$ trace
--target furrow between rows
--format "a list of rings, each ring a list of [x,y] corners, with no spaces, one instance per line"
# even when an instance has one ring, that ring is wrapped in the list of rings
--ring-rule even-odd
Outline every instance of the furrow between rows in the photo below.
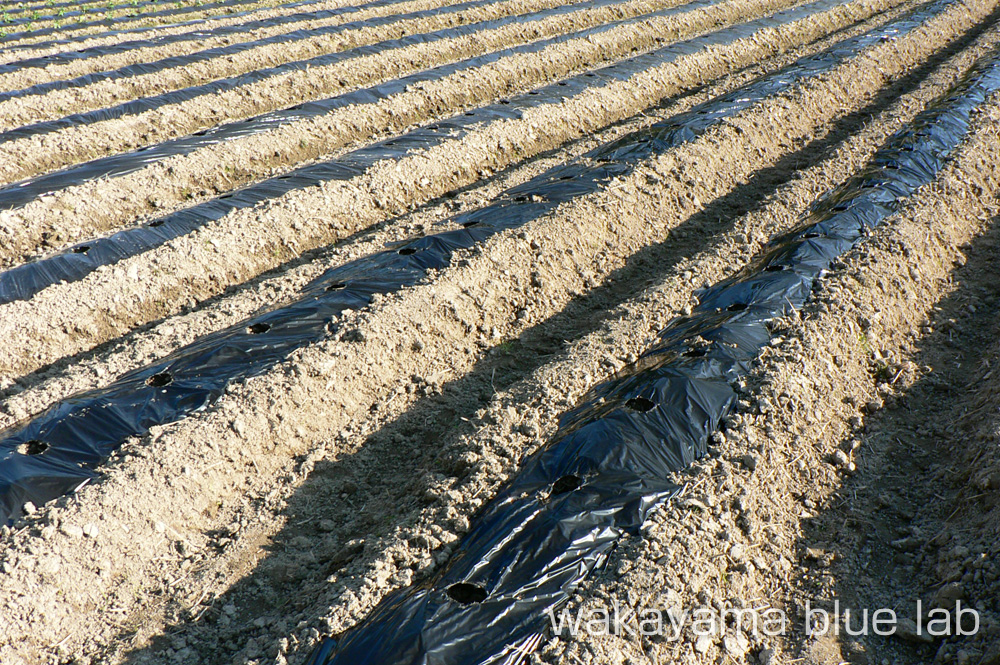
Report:
[[[232,14],[225,17],[188,21],[175,24],[107,31],[73,37],[65,37],[14,46],[6,43],[0,51],[0,72],[7,72],[26,67],[44,67],[47,63],[58,64],[80,59],[92,58],[133,48],[140,49],[177,42],[198,41],[212,37],[224,38],[228,34],[236,36],[261,30],[279,29],[286,24],[308,19],[314,12],[352,6],[345,0],[305,0],[297,2]],[[365,6],[369,2],[353,6]],[[302,8],[312,10],[303,13]]]
[[[360,152],[366,170],[358,177],[356,167],[318,166],[332,169],[333,180],[323,187],[291,192],[262,209],[237,210],[235,214],[143,255],[142,268],[119,263],[115,270],[120,277],[139,269],[134,282],[109,277],[102,271],[79,283],[49,288],[29,302],[4,305],[3,322],[21,326],[19,336],[34,348],[4,373],[23,372],[122,333],[140,321],[163,316],[191,297],[204,298],[226,284],[238,283],[278,264],[280,260],[369,226],[412,205],[418,189],[423,201],[477,178],[483,168],[493,169],[596,128],[645,107],[683,87],[673,82],[679,72],[687,86],[733,67],[735,57],[753,60],[776,46],[752,38],[735,41],[737,56],[727,46],[702,50],[698,41],[683,48],[697,48],[695,55],[655,52],[649,58],[667,56],[667,64],[647,70],[641,57],[625,65],[635,66],[640,73],[593,88],[591,78],[569,79],[582,90],[555,104],[534,104],[531,94],[478,112],[486,115],[459,116],[455,139],[445,139],[445,132],[429,128],[411,136],[419,152],[400,160],[396,139]],[[848,6],[777,29],[778,39],[802,40],[805,35],[816,38],[852,14]],[[41,324],[36,313],[24,318],[22,313],[57,295],[64,287],[89,296],[72,298],[83,307],[68,325],[66,311]],[[196,272],[226,279],[211,285],[186,277],[197,264]],[[94,322],[85,303],[92,295],[104,311]],[[229,249],[217,252],[221,247],[251,251],[236,267]],[[109,298],[96,295],[94,281],[118,290]],[[488,156],[487,146],[503,147],[485,163],[478,161]],[[256,246],[247,249],[245,238],[251,227]],[[553,121],[562,116],[567,124],[557,128]],[[154,268],[161,277],[145,274]],[[388,161],[377,161],[384,156],[398,157]],[[266,213],[267,228],[260,226]],[[46,332],[37,336],[32,327]],[[557,95],[563,86],[552,86]],[[288,247],[294,236],[296,247]],[[79,329],[84,320],[88,330]]]
[[[206,3],[202,6],[186,6],[165,11],[161,15],[144,18],[117,20],[117,30],[127,30],[133,28],[147,28],[162,25],[174,25],[177,21],[170,21],[171,16],[187,16],[189,20],[200,20],[240,13],[227,6],[227,2],[224,0],[220,2]],[[9,34],[4,42],[4,48],[29,47],[41,40],[52,35],[60,35],[62,39],[67,36],[84,37],[95,33],[106,32],[107,21],[90,21],[72,25],[60,26],[53,25]],[[252,0],[248,3],[239,0],[244,7],[244,12],[248,13],[274,6],[269,0]]]
[[[102,535],[87,556],[62,563],[78,572],[72,594],[111,593],[101,605],[138,609],[129,591],[180,567],[180,561],[151,563],[169,543],[183,541],[191,552],[213,546],[207,534],[218,524],[230,524],[240,497],[259,497],[268,506],[273,501],[261,481],[294,471],[292,486],[324,460],[346,452],[328,437],[375,403],[385,406],[387,391],[394,391],[409,371],[429,377],[445,370],[462,377],[481,352],[481,341],[468,333],[500,326],[506,339],[563,308],[581,290],[591,289],[639,248],[664,240],[677,222],[704,208],[689,195],[708,201],[738,187],[746,177],[804,141],[830,116],[848,111],[837,104],[844,99],[860,100],[884,82],[877,58],[871,54],[790,96],[770,100],[690,144],[669,152],[586,200],[569,203],[552,215],[524,228],[524,236],[507,232],[433,282],[381,303],[361,320],[347,319],[366,333],[366,341],[329,341],[302,351],[290,364],[234,390],[214,411],[161,432],[131,451],[137,454],[116,465],[102,486],[84,489],[69,508],[58,508],[49,519],[50,526],[88,514],[100,522]],[[19,644],[23,658],[64,638],[65,617],[54,605],[66,602],[55,594],[31,600],[34,612],[45,607],[47,623],[33,625]],[[0,581],[4,592],[48,575],[48,563],[28,568],[24,533],[5,555],[17,568],[15,581]],[[96,620],[84,635],[73,636],[66,644],[96,646],[98,638],[115,640],[118,622]],[[664,296],[675,299],[666,311],[675,313],[696,286],[678,274]],[[361,602],[345,602],[336,621],[349,622],[374,601],[371,591]],[[138,486],[147,491],[148,512],[136,513],[125,498]],[[225,556],[238,558],[242,547],[254,548],[252,524]],[[550,280],[541,299],[528,291],[533,271]],[[328,446],[301,466],[290,460],[322,443]],[[139,538],[158,523],[164,524],[162,540]],[[772,121],[778,112],[788,133],[775,136]],[[21,635],[28,615],[18,614],[10,624]],[[101,560],[115,550],[119,553],[101,577]],[[496,478],[505,468],[492,460],[484,470]],[[350,391],[330,391],[330,380],[352,386]],[[405,390],[393,398],[400,409],[410,401]],[[741,256],[741,249],[724,247],[730,261]],[[417,354],[410,346],[413,339],[422,339],[423,350]],[[497,260],[503,260],[506,272],[497,273]],[[303,629],[303,643],[316,638]],[[524,308],[531,310],[525,318],[515,315]],[[143,591],[140,602],[155,602]],[[471,511],[477,505],[470,499],[464,509]],[[576,372],[572,381],[588,383]],[[516,454],[505,471],[513,471]],[[712,269],[727,272],[727,263]],[[163,475],[178,479],[164,484]],[[210,449],[196,442],[214,442]],[[411,563],[404,555],[397,564]],[[913,43],[898,46],[906,52]],[[448,490],[435,486],[436,495]],[[390,584],[406,584],[401,577]]]
[[[456,3],[433,0],[414,1],[380,0],[369,4],[326,11],[322,20],[311,20],[311,27],[296,26],[269,36],[237,41],[229,37],[219,39],[223,43],[208,47],[200,41],[193,44],[175,43],[166,48],[128,51],[110,56],[72,61],[64,65],[50,65],[43,69],[21,69],[0,77],[6,92],[0,93],[5,115],[11,115],[2,128],[7,129],[32,121],[58,118],[58,108],[80,111],[96,108],[109,100],[126,101],[188,85],[253,71],[254,67],[262,68],[394,38],[517,14],[509,2],[478,0]],[[525,5],[529,8],[559,7],[550,2]],[[28,96],[24,102],[14,101]]]
[[[636,49],[641,49],[654,33],[659,40],[679,34],[689,34],[716,24],[727,11],[727,2],[718,8],[703,0],[675,7],[673,2],[642,0],[620,3],[609,0],[592,0],[579,5],[561,5],[549,8],[552,3],[517,0],[478,12],[467,7],[448,11],[453,20],[439,16],[435,22],[462,22],[459,26],[382,41],[365,38],[328,54],[257,69],[252,61],[246,67],[249,73],[219,80],[180,68],[182,78],[177,85],[206,80],[211,82],[175,90],[159,95],[112,107],[86,113],[0,133],[0,150],[18,161],[1,176],[9,181],[87,161],[184,136],[218,123],[218,109],[227,108],[227,122],[261,114],[278,112],[298,102],[307,102],[363,84],[368,85],[482,54],[488,56],[497,49],[507,52],[517,44],[533,43],[529,50],[539,51],[556,36],[559,43],[631,25]],[[511,15],[467,24],[479,14]],[[606,53],[605,60],[624,52],[621,46]],[[162,81],[161,74],[150,77]]]

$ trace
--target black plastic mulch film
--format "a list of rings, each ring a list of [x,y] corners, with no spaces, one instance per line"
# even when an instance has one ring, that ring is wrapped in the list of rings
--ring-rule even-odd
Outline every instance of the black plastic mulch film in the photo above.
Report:
[[[0,65],[0,74],[31,68],[42,68],[56,64],[62,64],[92,58],[133,51],[137,49],[156,47],[184,42],[249,33],[262,28],[271,28],[304,21],[322,20],[379,7],[386,7],[404,3],[410,0],[374,0],[370,2],[335,8],[277,16],[245,22],[174,34],[161,34],[145,38],[109,44],[97,45],[14,61]],[[148,32],[151,28],[145,27],[98,34],[90,34],[76,38],[29,44],[32,49],[67,45],[79,41],[139,32]],[[303,0],[299,2],[277,5],[266,9],[272,10],[285,10],[311,6],[328,0]],[[211,17],[215,19],[234,19],[261,11],[261,8],[237,14]],[[181,27],[205,23],[205,18],[172,26],[156,26],[161,29],[167,27]],[[82,77],[72,81],[83,81]],[[3,48],[12,49],[18,45]]]
[[[200,96],[228,91],[286,73],[327,66],[353,58],[368,56],[416,44],[424,44],[473,34],[479,32],[603,6],[618,4],[619,0],[590,0],[577,4],[568,4],[524,14],[465,24],[428,33],[415,34],[279,65],[131,101],[114,106],[70,115],[0,132],[0,144],[32,136],[142,113],[168,105],[178,104]],[[97,81],[122,78],[204,61],[257,47],[265,43],[290,42],[325,34],[332,34],[430,16],[461,13],[473,8],[497,4],[502,0],[475,0],[470,2],[390,17],[381,17],[332,26],[286,33],[253,42],[247,42],[214,48],[192,54],[171,57],[156,62],[131,65],[116,70],[85,75],[76,79],[52,81],[13,91],[0,92],[0,102],[17,97],[46,93],[52,90],[88,85]],[[666,14],[679,13],[712,4],[706,0],[698,0],[667,12],[657,12],[615,22],[610,25],[615,27]],[[266,115],[273,123],[282,111],[276,111]],[[550,45],[555,40],[547,39],[544,45]],[[569,33],[573,37],[579,38],[579,33]],[[476,62],[474,58],[462,62]],[[611,28],[598,26],[605,31]]]
[[[169,0],[145,0],[141,2],[131,2],[127,4],[109,3],[96,3],[88,6],[80,7],[81,3],[72,3],[48,4],[31,8],[18,9],[14,15],[0,7],[0,27],[9,27],[44,21],[60,21],[62,30],[73,29],[79,26],[83,27],[107,23],[112,24],[117,21],[134,21],[178,13],[176,3]],[[235,0],[223,4],[201,5],[186,2],[181,11],[192,12],[202,11],[206,8],[225,6],[236,6],[256,3],[260,0]],[[115,11],[126,11],[131,13],[113,17],[96,18]],[[83,17],[95,19],[86,23],[70,20]],[[170,13],[165,13],[164,7],[174,6]],[[21,34],[35,34],[34,30]],[[42,15],[41,11],[54,12]]]
[[[0,27],[24,25],[41,21],[65,21],[69,23],[56,29],[69,29],[122,21],[129,21],[187,12],[201,11],[206,8],[240,5],[258,2],[260,0],[231,0],[225,4],[217,3],[198,6],[190,3],[183,8],[155,9],[173,3],[163,2],[143,2],[135,4],[109,6],[99,5],[52,14],[34,16],[30,15],[7,16],[5,20],[0,18]],[[86,22],[70,22],[71,19],[105,14],[111,11],[121,11],[123,10],[136,11],[133,15],[101,18]],[[35,11],[52,11],[53,7],[46,6]],[[155,11],[139,12],[139,8],[150,7]],[[36,34],[36,31],[31,30],[20,34]],[[0,17],[5,13],[0,8]]]
[[[410,86],[497,61],[512,54],[537,52],[551,45],[611,30],[621,25],[643,21],[653,17],[681,14],[711,4],[713,0],[696,0],[691,3],[471,58],[333,97],[310,101],[243,120],[224,124],[134,151],[105,157],[11,184],[0,188],[0,210],[8,210],[24,205],[40,196],[101,178],[125,175],[172,156],[187,154],[198,149],[223,142],[274,130],[285,125],[320,116],[353,104],[373,103],[404,91]],[[665,47],[583,76],[601,75],[611,79],[622,79],[624,73],[659,64],[712,45],[730,43],[768,25],[778,25],[798,20],[822,8],[843,4],[844,0],[822,0]],[[459,27],[356,48],[343,52],[321,56],[323,65],[408,44],[430,42],[492,27],[521,21],[523,17],[509,17],[482,23],[471,29]],[[568,91],[550,87],[519,99],[537,104],[544,99],[556,99],[566,96]],[[570,5],[532,13],[533,18],[575,11],[587,5]],[[462,4],[463,8],[492,4],[498,0],[474,0]],[[557,84],[563,87],[584,80],[581,76]],[[6,131],[0,136],[14,138],[24,129]],[[591,0],[591,7],[614,3],[609,0]],[[461,121],[468,125],[487,118]],[[383,18],[365,20],[366,26]],[[510,117],[510,108],[504,110],[503,117]],[[181,96],[187,93],[183,90],[175,92]]]
[[[221,8],[232,7],[258,2],[260,0],[223,0],[216,2],[207,3],[197,6],[190,4],[186,4],[182,7],[177,7],[138,14],[134,16],[127,16],[97,19],[77,22],[57,27],[53,25],[48,27],[11,33],[0,39],[0,44],[2,41],[55,34],[70,29],[79,29],[103,25],[112,25],[116,22],[128,22],[136,20],[159,18],[212,10]],[[14,25],[31,23],[35,20],[51,20],[61,18],[57,16],[50,16],[37,19],[26,18],[13,20],[10,24]],[[228,18],[225,14],[213,18]],[[128,9],[128,6],[121,6],[120,9]]]
[[[765,253],[737,275],[705,290],[691,315],[672,322],[638,361],[590,391],[579,406],[563,416],[554,438],[524,462],[522,470],[477,516],[442,571],[428,582],[391,594],[359,625],[338,641],[328,637],[311,655],[308,665],[372,664],[384,665],[520,663],[539,642],[550,624],[549,612],[566,601],[591,570],[602,564],[615,541],[625,533],[636,534],[652,510],[676,495],[680,487],[665,480],[705,454],[708,437],[738,402],[731,382],[748,371],[749,364],[769,342],[768,322],[804,305],[815,279],[836,258],[897,209],[899,200],[932,180],[967,131],[971,112],[990,94],[1000,89],[1000,58],[993,56],[983,67],[887,143],[861,173],[815,205],[799,228],[772,241]]]
[[[34,11],[57,11],[63,8],[75,8],[74,11],[82,10],[89,11],[94,8],[105,8],[107,4],[102,4],[101,0],[85,0],[81,2],[74,0],[69,0],[61,2],[53,2],[49,0],[42,2],[20,2],[8,0],[0,4],[0,11],[11,11],[18,15]],[[130,8],[161,4],[168,4],[171,0],[145,0],[136,4],[132,4],[132,0],[128,6]]]
[[[143,26],[64,36],[54,39],[2,45],[3,50],[11,52],[69,46],[80,42],[139,33],[147,33],[153,30],[175,29],[201,25],[212,20],[233,20],[249,16],[263,11],[292,9],[317,4],[326,0],[299,0],[301,1],[262,8],[254,8],[236,13],[227,13],[206,18],[199,18],[172,23],[164,23],[153,26]],[[68,56],[68,61],[106,54],[101,51],[109,46],[94,46],[81,49],[23,60],[17,62],[32,62],[26,67],[44,67],[46,59],[55,58],[52,62],[62,62],[61,57]],[[168,38],[182,36],[180,41],[204,38],[224,27],[235,28],[240,26],[229,25],[205,31],[185,33],[187,36],[172,34],[160,35],[154,38],[122,43],[110,46],[114,47],[131,45],[135,48],[173,42]],[[257,27],[266,27],[273,18],[256,21]],[[27,36],[40,36],[34,32]],[[111,52],[122,52],[119,48]],[[1,68],[0,72],[9,71]],[[254,25],[248,23],[239,25]]]
[[[497,4],[504,0],[473,0],[463,3],[402,14],[374,17],[357,21],[309,29],[300,29],[259,39],[220,46],[150,62],[142,62],[107,71],[96,72],[69,79],[51,81],[16,90],[0,92],[0,102],[15,98],[46,94],[53,91],[81,87],[104,81],[122,79],[190,65],[244,52],[267,45],[284,44],[324,36],[329,36],[360,29],[389,25],[400,22],[442,15],[462,13],[470,9]],[[353,48],[349,50],[284,64],[128,102],[112,107],[74,114],[63,118],[40,122],[0,133],[0,143],[52,131],[140,113],[168,104],[176,104],[197,96],[225,91],[284,73],[329,65],[346,59],[345,52],[354,57],[380,52],[386,49],[382,44],[391,44],[396,47],[471,34],[470,26],[477,26],[480,30],[494,27],[489,21],[461,26],[465,29],[436,38],[437,32],[386,41],[374,46]],[[396,4],[404,0],[377,0],[369,4],[316,12],[322,18],[356,12],[374,7]],[[593,5],[599,6],[608,2],[592,2],[579,5],[570,5],[547,10],[553,14],[565,13]],[[529,14],[535,20],[547,14],[546,10]]]
[[[380,160],[400,159],[412,152],[424,151],[447,140],[457,140],[479,123],[519,117],[525,109],[571,96],[603,83],[625,80],[639,72],[715,45],[730,43],[766,28],[788,23],[841,4],[844,0],[819,1],[683,41],[589,72],[553,83],[499,103],[484,106],[349,153],[329,161],[303,167],[155,220],[143,226],[126,229],[105,237],[92,239],[0,273],[0,304],[26,299],[52,284],[80,280],[97,268],[152,249],[221,218],[235,210],[250,208],[291,191],[359,176]],[[0,209],[8,208],[76,182],[130,172],[173,154],[182,154],[206,145],[274,129],[281,124],[321,115],[342,107],[377,102],[424,81],[432,81],[455,72],[493,62],[515,53],[536,52],[554,43],[601,33],[622,24],[645,20],[645,15],[487,54],[336,96],[215,128],[153,146],[147,150],[113,156],[0,189]],[[830,66],[831,58],[844,58],[881,38],[882,32],[854,39],[820,57],[803,60],[797,70],[802,75]],[[691,10],[715,0],[696,0],[688,5],[661,10],[652,15],[667,15]],[[898,29],[911,29],[928,14],[924,11],[894,25]],[[573,186],[564,182],[561,186],[569,193]],[[770,94],[765,85],[759,94]]]
[[[40,196],[102,178],[122,176],[172,156],[188,154],[200,148],[277,129],[282,126],[327,114],[337,109],[356,104],[374,103],[404,91],[418,82],[432,81],[459,71],[489,64],[514,54],[538,52],[551,45],[608,31],[620,25],[642,21],[651,17],[683,13],[695,8],[711,4],[712,0],[696,0],[690,4],[509,48],[437,67],[344,94],[303,103],[243,120],[224,124],[134,151],[102,158],[22,181],[0,188],[0,210],[8,210],[24,205]],[[599,70],[586,76],[588,85],[593,85],[593,76],[600,75],[608,79],[622,79],[642,66],[651,66],[679,56],[684,44],[688,45],[685,53],[713,44],[733,41],[765,25],[783,23],[798,19],[807,14],[801,7],[774,16],[713,33]],[[433,33],[410,36],[322,57],[326,64],[360,55],[377,53],[402,44],[430,42],[483,29],[483,23],[473,28],[456,27]],[[559,84],[520,98],[524,106],[566,96],[568,84],[576,86],[583,78],[575,77]],[[466,126],[497,117],[512,117],[513,110],[505,103],[496,115],[481,110],[448,123],[449,127]],[[578,10],[581,5],[544,10],[536,15],[552,15]],[[280,179],[301,178],[302,169],[267,181],[272,188]],[[823,0],[805,7],[840,5],[844,0]],[[511,17],[487,22],[498,25],[519,22],[522,17]],[[490,4],[497,0],[474,0],[462,6]],[[613,0],[591,0],[590,5],[613,4]],[[423,138],[433,144],[442,140],[443,136]],[[387,157],[398,156],[398,151],[388,151]],[[20,130],[10,130],[3,135],[11,135]]]
[[[384,664],[521,662],[539,642],[548,622],[546,611],[562,604],[589,573],[604,562],[612,546],[625,533],[636,533],[651,512],[681,490],[667,479],[705,453],[707,438],[736,406],[736,394],[730,384],[769,341],[768,322],[804,305],[815,279],[836,258],[897,209],[900,201],[931,181],[967,133],[972,112],[1000,87],[1000,57],[994,55],[890,140],[861,172],[817,203],[798,228],[773,240],[764,254],[737,275],[702,292],[692,315],[674,320],[637,362],[591,391],[581,405],[563,416],[556,436],[524,462],[521,472],[478,514],[446,566],[431,581],[389,595],[364,622],[337,641],[327,638],[310,657],[310,665],[363,662]],[[495,205],[451,219],[464,228],[426,237],[329,271],[306,288],[303,300],[199,341],[158,364],[126,375],[108,388],[72,398],[7,433],[0,447],[7,451],[0,464],[4,516],[16,515],[23,500],[46,501],[94,475],[87,467],[99,463],[125,437],[208,405],[234,376],[251,374],[285,357],[292,348],[325,337],[339,310],[365,306],[373,293],[390,291],[420,279],[428,269],[445,267],[456,250],[471,247],[496,232],[516,226],[632,170],[638,161],[694,138],[717,121],[817,70],[824,56],[814,56],[737,91],[606,146],[506,192]],[[889,36],[901,30],[897,23],[870,34]]]
[[[92,469],[103,462],[128,437],[143,434],[152,426],[173,421],[210,406],[233,380],[256,375],[286,358],[294,350],[338,333],[337,318],[340,311],[364,307],[375,293],[387,293],[419,282],[428,270],[446,267],[456,251],[468,248],[505,229],[517,227],[554,209],[560,203],[597,190],[614,178],[631,172],[641,160],[691,140],[717,122],[834,64],[867,45],[915,27],[923,19],[956,0],[937,0],[906,18],[802,60],[792,66],[728,94],[566,163],[504,193],[494,204],[446,221],[462,228],[420,238],[400,248],[377,253],[327,271],[304,289],[302,299],[196,341],[154,364],[125,374],[105,388],[75,395],[0,433],[0,524],[20,515],[24,502],[40,504],[74,489],[97,474]],[[985,94],[986,84],[976,78],[957,106],[959,128],[946,135],[954,145],[958,140],[972,104]],[[914,187],[930,178],[939,166],[938,157],[911,176],[911,162],[925,153],[906,153],[906,168],[885,170],[883,178],[890,174],[911,179]],[[906,189],[896,178],[874,190],[866,186],[866,197],[858,200],[865,205],[888,186]],[[792,279],[800,272],[766,272],[768,280],[777,283]],[[808,238],[807,245],[821,247],[828,240]],[[733,288],[747,288],[756,282],[740,282]],[[758,308],[748,307],[742,317],[751,316]],[[886,214],[892,204],[874,209]],[[735,334],[731,325],[725,334]]]

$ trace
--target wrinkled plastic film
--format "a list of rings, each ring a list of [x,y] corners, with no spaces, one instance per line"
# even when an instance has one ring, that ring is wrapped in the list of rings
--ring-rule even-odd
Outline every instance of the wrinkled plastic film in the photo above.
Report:
[[[255,2],[258,0],[223,0],[217,2],[207,3],[200,6],[186,5],[184,7],[167,9],[144,13],[133,17],[108,18],[77,22],[70,25],[57,27],[51,26],[34,30],[12,33],[0,39],[0,43],[25,38],[55,34],[70,29],[79,29],[96,26],[112,24],[116,21],[127,21],[167,17],[193,13],[228,7],[234,7]],[[31,19],[14,22],[19,24],[32,23]],[[216,18],[228,18],[224,15]]]
[[[23,59],[0,65],[0,74],[31,68],[40,68],[103,56],[180,43],[247,33],[264,28],[272,28],[304,21],[328,19],[378,7],[387,7],[404,3],[410,0],[373,0],[366,3],[323,10],[296,13],[182,33],[157,35],[145,38],[109,44],[96,45],[83,48]],[[122,35],[138,32],[149,32],[151,27],[137,28],[40,43],[36,42],[29,45],[32,49],[69,45],[77,41]],[[327,0],[306,0],[298,2],[280,5],[268,9],[286,10],[318,4]],[[262,10],[254,9],[236,14],[213,17],[208,20],[240,18]],[[183,27],[205,23],[207,19],[198,19],[193,21],[167,26],[157,26],[157,29]],[[19,45],[15,45],[4,49],[16,50]]]
[[[379,27],[399,22],[461,12],[497,3],[503,0],[473,0],[464,3],[403,14],[377,17],[329,26],[291,31],[252,41],[234,43],[148,62],[142,62],[107,71],[94,72],[73,78],[44,82],[22,89],[0,92],[0,102],[21,97],[47,94],[53,91],[86,86],[101,82],[123,79],[191,65],[241,53],[268,45],[286,44],[322,36],[330,36],[364,28]],[[0,132],[0,143],[65,128],[113,119],[154,109],[167,104],[176,104],[196,96],[187,91],[194,90],[204,94],[223,91],[284,73],[333,64],[345,59],[344,53],[352,53],[353,57],[381,52],[385,47],[370,52],[357,48],[250,72],[244,74],[125,103],[104,109],[98,109]],[[390,41],[397,47],[434,41],[435,32]],[[485,29],[484,23],[463,25],[464,30],[453,33],[452,37],[470,34],[474,26]],[[341,9],[342,14],[357,12],[357,7]]]
[[[412,45],[451,39],[501,27],[613,4],[620,0],[592,0],[576,4],[569,4],[519,15],[466,24],[427,33],[415,34],[279,65],[127,102],[113,106],[74,114],[61,118],[36,123],[0,132],[0,143],[65,129],[142,113],[168,105],[181,103],[199,96],[217,93],[252,84],[279,75],[327,66],[353,58],[369,56]],[[0,102],[17,97],[44,94],[56,90],[89,85],[99,81],[113,80],[196,63],[272,43],[283,43],[305,39],[320,35],[330,35],[373,25],[368,20],[285,33],[253,42],[246,42],[124,67],[116,70],[94,73],[71,79],[46,82],[18,90],[0,92]],[[432,15],[463,12],[475,7],[496,3],[500,0],[486,0],[391,17],[397,21]],[[712,4],[707,0],[696,0],[684,9]],[[614,22],[615,27],[639,19],[632,19]],[[658,14],[654,13],[643,17],[647,19]]]
[[[248,208],[288,192],[327,182],[354,178],[382,159],[396,159],[462,137],[471,127],[498,119],[519,117],[525,109],[574,95],[602,83],[626,79],[644,69],[660,65],[710,45],[734,41],[764,27],[801,18],[806,12],[823,10],[840,0],[825,0],[805,7],[681,42],[587,73],[546,86],[503,102],[475,109],[318,165],[307,166],[172,214],[143,226],[124,230],[107,237],[82,242],[56,253],[0,273],[0,304],[28,298],[51,284],[80,280],[99,266],[110,264],[152,249],[224,216],[234,210]],[[367,88],[229,125],[164,144],[158,150],[188,150],[202,144],[273,128],[278,121],[290,122],[351,105],[376,102],[422,82],[430,81],[467,68],[484,65],[515,53],[536,52],[554,43],[595,34],[613,28],[612,24],[512,48],[422,72]],[[711,109],[676,120],[677,127],[662,129],[659,133],[673,138],[653,137],[653,147],[671,147],[663,141],[685,141],[679,133],[699,131],[721,117],[731,115],[756,100],[835,63],[882,38],[914,27],[932,11],[927,9],[884,29],[855,38],[760,83],[740,99],[729,95],[714,103]],[[161,157],[152,149],[122,156],[90,163],[79,168],[104,174],[116,165],[123,168],[138,159],[152,162]],[[34,190],[13,187],[0,190],[0,207],[29,199],[50,186],[44,178],[34,179]],[[568,172],[552,179],[545,188],[554,199],[575,195],[581,183],[569,182],[579,168],[571,165]],[[630,148],[638,159],[645,149],[639,144]],[[671,8],[656,14],[676,13],[682,8]],[[59,172],[64,178],[49,178],[64,184],[66,171]],[[581,193],[593,190],[586,183]]]
[[[972,111],[1000,88],[1000,59],[993,57],[883,147],[865,169],[818,203],[796,230],[772,241],[763,256],[735,276],[705,290],[690,316],[673,321],[644,355],[615,378],[594,388],[577,408],[564,416],[553,441],[527,459],[519,476],[474,518],[472,531],[459,544],[443,571],[428,583],[392,594],[379,604],[366,621],[338,641],[326,639],[308,660],[309,665],[335,665],[363,662],[373,665],[404,665],[432,662],[466,665],[524,662],[528,655],[517,647],[546,633],[551,621],[547,612],[564,603],[594,567],[578,565],[577,576],[551,575],[568,552],[582,562],[602,557],[610,543],[602,539],[568,543],[539,542],[537,531],[550,525],[534,521],[546,498],[582,493],[575,515],[560,512],[561,523],[584,524],[600,534],[616,534],[637,530],[651,507],[662,504],[675,492],[657,484],[704,454],[708,436],[736,406],[736,394],[729,384],[768,343],[767,322],[803,306],[820,271],[861,238],[864,229],[876,225],[898,208],[899,200],[932,180],[967,132]],[[644,510],[620,511],[621,496],[631,491],[633,501],[645,500]],[[478,544],[485,532],[505,546],[499,554]],[[594,497],[593,486],[614,487],[620,482],[619,495]],[[478,604],[471,609],[466,601],[474,596]]]
[[[694,137],[707,128],[702,119],[710,115],[720,120],[726,115],[713,112],[725,107],[744,108],[753,90],[774,94],[773,81],[781,79],[788,87],[800,78],[796,64],[725,96],[631,135],[631,141],[625,139],[597,148],[581,158],[555,168],[503,194],[493,205],[458,216],[449,221],[460,228],[417,239],[398,249],[377,253],[329,270],[305,287],[301,300],[203,338],[152,365],[127,373],[105,388],[79,394],[0,434],[0,522],[18,515],[25,496],[38,505],[74,487],[77,483],[94,475],[91,468],[99,464],[128,437],[145,433],[150,426],[171,422],[209,406],[222,394],[230,381],[259,374],[297,349],[337,333],[336,318],[344,309],[357,309],[368,304],[375,293],[387,293],[422,280],[429,270],[447,267],[455,251],[471,248],[501,230],[517,227],[550,211],[561,202],[599,189],[613,178],[627,173],[644,159]],[[56,479],[38,473],[47,459],[59,467]],[[24,451],[37,450],[32,466],[23,467]],[[76,479],[71,474],[72,464],[80,467]],[[807,59],[801,71],[814,71]],[[930,7],[947,6],[946,0],[939,0]]]

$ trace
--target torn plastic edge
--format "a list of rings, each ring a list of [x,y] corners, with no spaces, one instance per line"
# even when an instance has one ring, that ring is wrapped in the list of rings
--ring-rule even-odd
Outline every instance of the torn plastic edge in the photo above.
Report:
[[[517,664],[529,655],[513,646],[549,633],[555,623],[553,610],[566,602],[621,534],[639,530],[650,511],[666,503],[677,491],[657,484],[705,454],[708,437],[737,406],[736,391],[728,384],[748,371],[746,364],[769,343],[768,322],[803,306],[820,271],[860,240],[862,229],[877,225],[898,208],[899,200],[932,181],[968,131],[972,111],[1000,88],[1000,56],[981,61],[946,97],[921,112],[908,129],[894,135],[861,172],[816,205],[796,230],[772,241],[763,255],[738,275],[709,288],[690,316],[674,320],[635,364],[589,392],[579,407],[564,415],[554,439],[526,460],[520,473],[474,517],[471,531],[460,541],[444,568],[429,581],[388,595],[360,625],[336,639],[323,640],[306,662],[310,665],[336,665],[361,662],[377,665],[410,665],[427,662],[447,662],[451,665]],[[568,493],[589,492],[573,506],[544,502],[545,492],[567,474],[586,479]],[[479,589],[475,606],[449,599],[449,591],[456,583]],[[689,340],[696,336],[709,342],[708,350],[691,357]],[[693,386],[718,392],[716,399],[692,399]],[[878,201],[882,214],[872,218],[869,198]],[[893,192],[893,203],[885,204],[880,190]],[[548,539],[552,532],[570,534],[567,539]],[[644,502],[641,508],[621,509],[629,502]],[[663,385],[678,376],[691,382]],[[907,167],[886,169],[887,162]],[[642,408],[629,407],[641,398]]]

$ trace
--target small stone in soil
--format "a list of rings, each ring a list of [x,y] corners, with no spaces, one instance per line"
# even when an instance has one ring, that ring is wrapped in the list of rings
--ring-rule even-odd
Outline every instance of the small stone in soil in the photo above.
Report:
[[[70,537],[77,538],[83,537],[84,533],[83,530],[80,526],[69,524],[63,524],[60,528],[61,532]]]
[[[933,638],[925,632],[918,632],[916,623],[912,620],[908,618],[900,618],[896,625],[895,635],[900,638],[907,641],[919,643],[929,643],[933,642]]]
[[[712,639],[707,635],[700,635],[697,639],[694,645],[694,649],[697,653],[704,654],[711,648],[712,644]]]
[[[963,585],[957,582],[952,582],[941,587],[934,596],[933,605],[936,608],[950,609],[954,607],[956,602],[965,598],[965,591]]]
[[[723,645],[727,653],[734,657],[742,657],[749,649],[749,643],[747,639],[741,632],[735,635],[726,635],[723,639]]]

